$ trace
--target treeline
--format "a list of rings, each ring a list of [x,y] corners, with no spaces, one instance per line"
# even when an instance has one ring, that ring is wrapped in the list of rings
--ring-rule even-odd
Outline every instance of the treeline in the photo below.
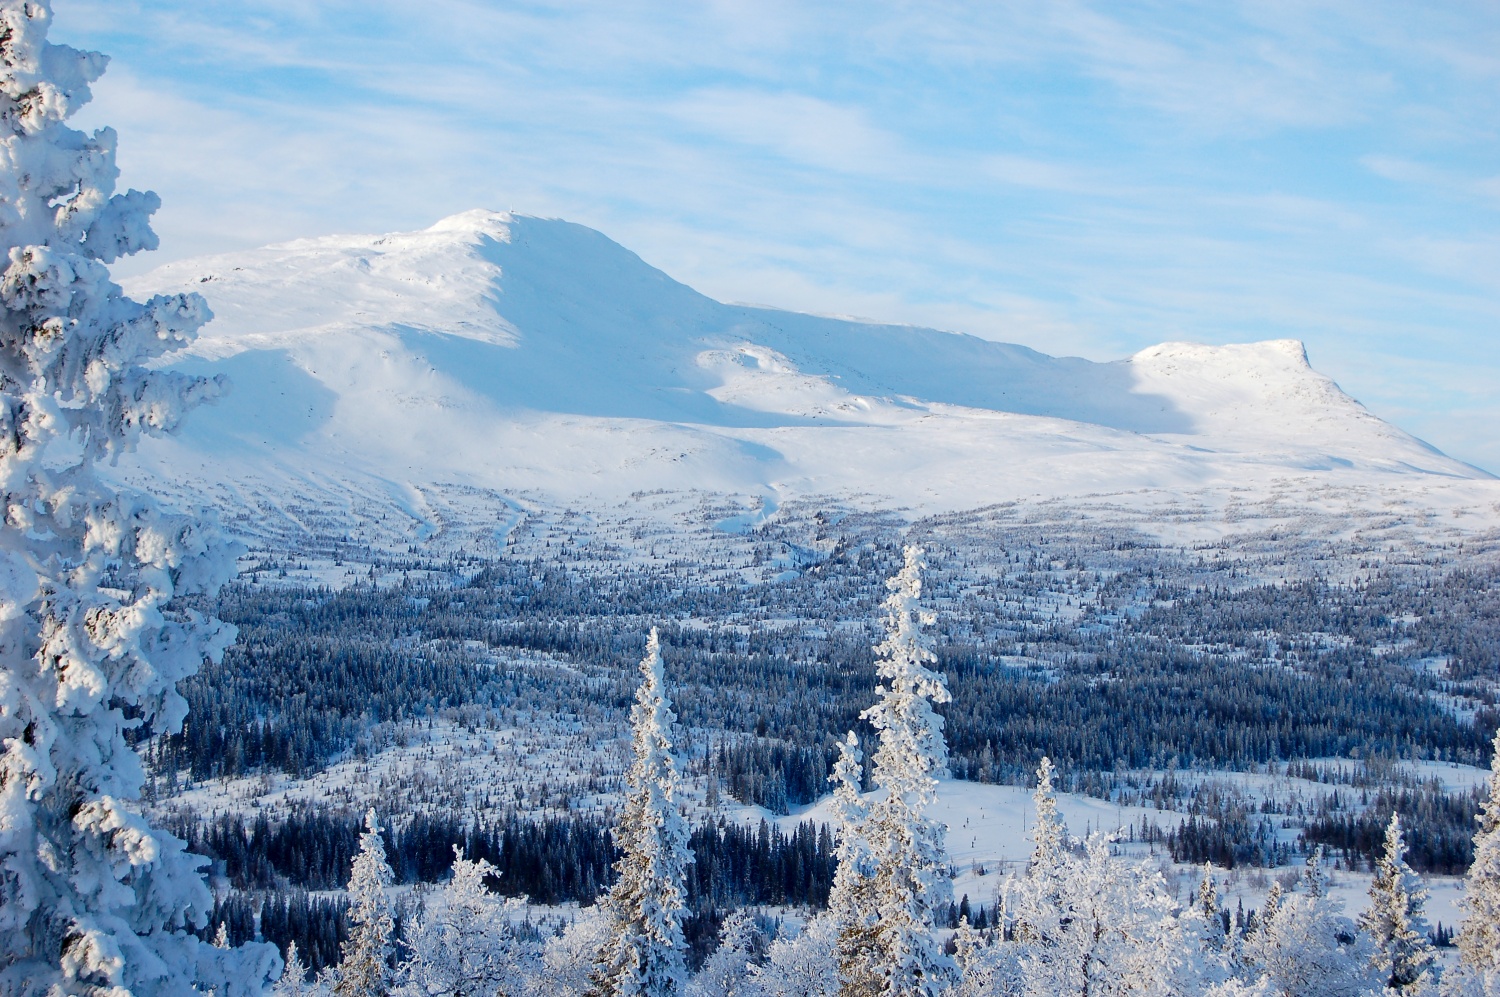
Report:
[[[785,905],[825,908],[835,869],[832,837],[828,825],[815,826],[811,821],[801,821],[789,836],[763,819],[755,829],[722,820],[698,826],[690,836],[689,847],[695,858],[687,873],[690,905],[735,909],[746,906]]]
[[[721,779],[734,799],[761,805],[775,813],[785,813],[793,806],[814,801],[826,792],[828,774],[835,755],[832,743],[822,746],[799,746],[761,736],[730,744],[720,743],[710,764],[714,779]],[[766,729],[763,725],[756,729],[763,736]]]
[[[488,861],[500,871],[496,887],[503,895],[525,895],[538,904],[591,903],[613,878],[612,867],[618,857],[607,822],[591,817],[527,817],[509,813],[493,820],[459,820],[453,816],[417,814],[382,834],[396,883],[439,882],[450,871],[455,846],[471,859]],[[202,821],[180,814],[163,822],[164,828],[184,839],[191,850],[212,860],[212,874],[240,892],[343,889],[365,822],[355,810],[297,807],[276,819],[224,814]],[[833,846],[827,826],[804,821],[789,833],[763,820],[754,828],[722,820],[703,823],[691,831],[690,844],[698,858],[689,875],[688,894],[719,907],[770,905],[824,906],[833,873]]]
[[[1180,825],[1167,833],[1165,842],[1174,861],[1199,865],[1209,863],[1222,868],[1232,869],[1239,866],[1274,867],[1284,864],[1291,858],[1292,849],[1288,844],[1277,841],[1275,824],[1266,816],[1253,821],[1243,814],[1228,814],[1216,820],[1191,816]]]
[[[406,820],[400,830],[384,829],[387,855],[398,883],[436,882],[449,872],[455,845],[472,858],[483,858],[501,870],[501,890],[510,895],[526,894],[539,903],[590,902],[604,886],[616,856],[606,823],[587,818],[522,817],[510,812],[488,821],[464,821],[452,816],[418,813]],[[164,821],[165,828],[187,841],[189,849],[212,860],[212,874],[241,891],[263,891],[294,887],[310,890],[342,889],[353,857],[357,852],[364,818],[350,809],[318,809],[300,805],[273,820],[262,813],[249,820],[238,814],[222,814],[203,820],[180,814]]]
[[[221,814],[205,822],[178,815],[166,827],[212,861],[214,874],[233,887],[218,899],[204,935],[211,939],[222,922],[233,945],[255,938],[258,912],[260,937],[283,949],[292,940],[313,968],[334,964],[347,933],[347,899],[313,895],[308,890],[342,890],[359,843],[364,819],[352,810],[315,810],[300,806],[278,820]],[[504,896],[525,896],[539,905],[592,904],[613,880],[617,854],[608,824],[590,818],[523,818],[513,814],[489,823],[417,814],[398,831],[387,828],[381,833],[397,884],[440,882],[450,872],[456,845],[471,859],[484,859],[500,870],[491,886]],[[690,834],[689,846],[696,858],[688,873],[686,934],[699,959],[712,947],[725,911],[760,906],[826,907],[835,867],[829,826],[802,822],[789,833],[763,820],[755,827],[722,821],[701,823]],[[994,916],[981,906],[967,912],[971,919]]]
[[[338,963],[343,945],[348,939],[350,901],[344,896],[315,896],[304,890],[267,891],[254,894],[233,890],[217,897],[208,923],[200,934],[205,940],[214,941],[222,927],[225,939],[233,946],[256,940],[273,942],[282,953],[289,943],[294,943],[304,962],[318,970]],[[393,935],[400,940],[407,918],[403,910],[393,912]]]

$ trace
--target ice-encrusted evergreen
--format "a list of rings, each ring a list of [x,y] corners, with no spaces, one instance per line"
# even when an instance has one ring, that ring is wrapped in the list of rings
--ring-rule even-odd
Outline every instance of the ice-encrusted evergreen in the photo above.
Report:
[[[157,245],[148,218],[160,203],[150,192],[116,193],[115,132],[107,128],[85,135],[64,123],[87,102],[106,57],[47,42],[52,9],[48,0],[0,0],[0,494],[0,913],[0,993],[186,995],[197,984],[227,995],[256,992],[281,961],[270,945],[221,950],[196,939],[212,903],[197,859],[174,837],[150,826],[137,809],[144,772],[124,733],[142,723],[158,734],[179,730],[187,708],[175,685],[232,642],[234,629],[180,606],[179,597],[213,592],[234,573],[234,549],[203,523],[165,513],[144,495],[114,492],[97,478],[94,465],[128,451],[142,435],[170,432],[194,405],[221,392],[220,383],[149,368],[154,361],[189,344],[210,315],[201,298],[186,293],[133,302],[111,281],[106,263]]]
[[[387,890],[393,879],[376,813],[372,806],[366,814],[366,829],[360,838],[360,850],[353,860],[348,888],[351,905],[349,913],[350,934],[343,946],[332,991],[335,997],[385,997],[390,991],[391,979],[388,964],[391,953],[391,939],[394,927]]]
[[[888,583],[886,637],[877,647],[877,702],[861,714],[878,731],[879,741],[873,756],[873,778],[878,791],[860,823],[861,847],[868,849],[868,875],[858,887],[854,912],[842,929],[839,948],[842,992],[853,995],[936,995],[947,985],[954,969],[932,930],[935,912],[946,909],[952,898],[944,826],[925,813],[935,796],[936,777],[946,772],[947,752],[942,720],[932,705],[950,701],[944,678],[929,667],[937,661],[920,627],[934,618],[920,608],[923,550],[908,545],[902,569]]]
[[[620,877],[600,904],[612,921],[612,936],[604,949],[595,978],[597,992],[615,997],[671,997],[681,991],[686,976],[682,928],[686,867],[691,862],[687,827],[678,805],[679,770],[672,743],[675,721],[667,694],[658,631],[652,628],[641,667],[642,679],[632,711],[634,761],[626,776],[627,794],[616,828],[615,841],[622,854],[615,867]]]
[[[1036,811],[1036,820],[1033,836],[1034,845],[1029,868],[1043,875],[1059,866],[1068,838],[1067,828],[1058,810],[1053,779],[1055,768],[1050,758],[1044,755],[1037,768],[1037,784],[1033,794],[1033,800]]]
[[[295,941],[287,943],[283,970],[281,975],[270,990],[271,997],[302,997],[307,992],[306,983],[307,970],[300,957]]]
[[[1044,941],[1046,924],[1057,916],[1062,902],[1061,881],[1067,872],[1066,861],[1070,855],[1070,840],[1066,826],[1058,809],[1053,779],[1055,768],[1049,757],[1044,755],[1036,772],[1037,784],[1032,795],[1036,816],[1033,831],[1033,848],[1024,879],[1019,888],[1024,889],[1025,902],[1008,910],[1012,934],[1024,943]],[[1010,888],[1017,885],[1013,881],[1002,888],[1002,896],[1009,897],[1020,895]]]
[[[1205,862],[1202,879],[1187,916],[1188,922],[1195,930],[1200,948],[1208,953],[1223,953],[1228,941],[1228,930],[1221,907],[1221,899],[1211,865]]]
[[[1060,852],[1055,866],[1006,883],[1005,911],[1026,929],[1018,932],[1020,965],[1017,992],[1032,997],[1117,994],[1168,995],[1180,992],[1181,977],[1196,967],[1188,965],[1188,947],[1174,903],[1158,872],[1142,865],[1116,860],[1109,854],[1113,838],[1098,832],[1090,836],[1082,855]]]
[[[1500,729],[1494,738],[1487,800],[1478,816],[1479,828],[1474,837],[1474,858],[1468,872],[1462,905],[1466,913],[1456,939],[1463,965],[1470,974],[1487,978],[1500,990]]]
[[[520,898],[502,898],[485,887],[486,878],[499,876],[497,868],[485,860],[468,860],[456,845],[452,876],[441,891],[427,902],[427,908],[408,934],[406,943],[412,955],[401,966],[397,993],[403,997],[515,997],[524,990],[532,953],[516,936],[511,917],[525,904]]]
[[[757,990],[750,971],[757,948],[763,946],[763,940],[754,919],[747,911],[733,911],[726,916],[720,930],[718,946],[706,960],[687,988],[689,997],[747,997]]]
[[[838,940],[834,965],[829,970],[849,988],[866,990],[878,985],[869,975],[879,963],[872,892],[875,872],[870,845],[864,836],[869,807],[860,791],[863,756],[856,735],[851,730],[840,744],[839,755],[829,779],[834,788],[831,805],[834,822],[835,870],[826,913],[822,916],[829,924]]]
[[[829,914],[842,923],[847,922],[860,907],[860,893],[862,885],[871,874],[869,847],[863,836],[863,825],[869,807],[859,791],[863,759],[856,735],[851,730],[839,747],[839,754],[829,779],[834,788],[831,803],[834,828],[836,866],[828,904]]]
[[[1376,866],[1369,892],[1371,905],[1358,919],[1359,927],[1368,934],[1374,947],[1373,966],[1385,981],[1386,988],[1401,993],[1410,993],[1427,986],[1435,956],[1428,938],[1428,927],[1423,914],[1427,891],[1421,880],[1405,861],[1406,846],[1399,815],[1393,812],[1386,831],[1382,855]]]

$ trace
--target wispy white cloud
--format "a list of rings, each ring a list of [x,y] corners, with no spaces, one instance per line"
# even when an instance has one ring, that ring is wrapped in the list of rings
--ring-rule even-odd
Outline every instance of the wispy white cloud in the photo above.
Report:
[[[1469,175],[1441,166],[1391,155],[1371,154],[1361,158],[1361,163],[1377,176],[1400,183],[1426,186],[1446,195],[1467,198],[1475,197],[1500,203],[1500,174],[1477,176]]]

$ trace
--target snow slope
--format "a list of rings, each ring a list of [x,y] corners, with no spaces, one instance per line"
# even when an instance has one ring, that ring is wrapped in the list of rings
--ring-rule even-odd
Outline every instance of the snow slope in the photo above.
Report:
[[[1237,486],[1312,475],[1336,482],[1461,483],[1466,498],[1487,506],[1500,499],[1493,480],[1376,418],[1309,366],[1301,344],[1286,340],[1224,347],[1169,343],[1109,364],[1048,356],[1026,348],[928,329],[870,324],[716,302],[667,277],[598,232],[564,221],[473,210],[411,234],[326,237],[168,265],[127,283],[132,295],[188,289],[205,294],[217,317],[181,368],[229,375],[236,387],[230,399],[196,415],[180,438],[144,446],[140,460],[164,483],[231,502],[271,492],[382,495],[417,518],[429,486],[443,482],[579,505],[651,490],[698,490],[752,497],[768,510],[790,496],[820,496],[927,512],[972,508],[1004,499]]]

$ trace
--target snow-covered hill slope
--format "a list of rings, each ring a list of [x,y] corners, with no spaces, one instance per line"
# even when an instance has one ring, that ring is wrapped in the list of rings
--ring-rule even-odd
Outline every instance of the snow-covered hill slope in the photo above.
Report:
[[[419,518],[428,486],[442,484],[584,505],[657,489],[748,495],[765,511],[794,496],[817,496],[929,512],[970,508],[1005,499],[1248,485],[1311,475],[1334,481],[1483,482],[1489,478],[1375,417],[1309,366],[1300,343],[1285,340],[1218,348],[1169,342],[1111,364],[1048,356],[1023,347],[927,329],[876,325],[716,302],[673,280],[599,233],[564,221],[474,210],[415,233],[321,238],[171,264],[127,283],[132,295],[187,289],[204,293],[217,316],[182,368],[231,377],[232,397],[194,416],[182,437],[144,447],[140,460],[157,478],[195,494],[206,487],[222,501],[263,502],[268,494],[387,496]]]

